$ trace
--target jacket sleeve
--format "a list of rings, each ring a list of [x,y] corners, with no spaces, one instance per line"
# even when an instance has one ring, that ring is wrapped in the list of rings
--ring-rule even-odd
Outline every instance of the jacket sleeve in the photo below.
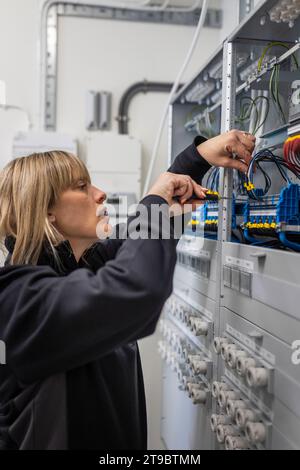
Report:
[[[22,383],[28,384],[54,374],[78,367],[105,355],[127,343],[140,339],[153,333],[164,303],[172,291],[172,281],[176,260],[176,241],[172,239],[126,239],[113,261],[108,261],[103,268],[94,273],[86,269],[79,269],[64,277],[59,277],[51,268],[39,266],[20,266],[5,268],[0,273],[0,337],[6,342],[7,356],[7,364]],[[156,196],[150,196],[142,202],[147,208],[156,203],[168,208],[164,200]],[[164,216],[169,219],[167,209]]]
[[[171,166],[168,170],[171,173],[188,175],[192,177],[201,186],[203,177],[211,167],[211,166],[198,152],[197,148],[201,143],[206,141],[205,137],[198,136],[191,145],[178,155]],[[104,242],[103,245],[106,249],[106,259],[113,259],[124,242],[124,239],[112,239]],[[189,220],[186,216],[186,220],[183,220],[183,226],[185,226]]]
[[[199,136],[194,139],[193,144],[188,147],[180,154],[176,158],[171,166],[168,171],[172,173],[179,174],[188,175],[196,182],[201,185],[203,177],[211,167],[211,166],[199,153],[196,147],[207,140],[203,137]]]

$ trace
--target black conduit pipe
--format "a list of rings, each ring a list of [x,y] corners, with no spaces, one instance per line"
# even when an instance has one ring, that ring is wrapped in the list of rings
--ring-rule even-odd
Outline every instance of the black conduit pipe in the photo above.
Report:
[[[128,134],[129,110],[130,105],[132,100],[137,94],[141,93],[156,92],[160,92],[167,93],[171,91],[174,84],[170,83],[152,82],[145,81],[141,82],[138,82],[134,84],[129,88],[125,92],[121,99],[119,107],[119,114],[117,118],[119,125],[119,134]]]

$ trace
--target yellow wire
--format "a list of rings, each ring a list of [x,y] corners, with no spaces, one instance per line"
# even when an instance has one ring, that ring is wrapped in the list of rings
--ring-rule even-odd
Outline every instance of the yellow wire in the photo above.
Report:
[[[295,140],[300,139],[300,135],[296,135],[296,136],[289,137],[286,141],[286,143],[289,142],[291,142]]]
[[[280,42],[272,42],[272,43],[267,46],[266,46],[258,63],[258,71],[260,72],[262,67],[263,61],[268,51],[272,48],[276,46],[280,46],[285,48],[285,49],[289,50],[289,48],[286,43]],[[298,69],[299,65],[293,53],[293,58]]]

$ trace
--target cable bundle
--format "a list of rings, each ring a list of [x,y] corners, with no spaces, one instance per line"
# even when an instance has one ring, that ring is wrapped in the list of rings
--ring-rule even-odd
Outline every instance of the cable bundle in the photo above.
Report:
[[[277,62],[273,67],[271,73],[269,85],[270,96],[272,100],[280,118],[283,124],[287,123],[286,122],[286,117],[282,105],[280,98],[279,86],[280,82],[280,75],[281,65]],[[268,52],[274,47],[280,47],[289,50],[290,46],[283,42],[278,41],[270,43],[266,46],[259,60],[258,65],[258,72],[261,72],[263,66],[264,60]],[[298,61],[294,53],[292,57],[294,61],[295,67],[297,70],[299,67]]]
[[[245,184],[245,188],[246,188],[251,199],[261,200],[269,191],[271,187],[272,182],[270,177],[266,170],[262,167],[261,163],[268,163],[275,164],[282,177],[287,184],[291,183],[291,181],[287,170],[291,171],[297,178],[300,178],[300,167],[297,168],[286,161],[286,159],[282,159],[281,157],[277,156],[272,152],[267,149],[259,152],[252,158],[248,171],[247,176],[248,180]],[[254,173],[255,169],[261,172],[265,180],[265,184],[263,188],[256,189],[253,183]]]
[[[288,165],[289,169],[292,171],[297,173],[299,178],[300,172],[300,135],[295,135],[297,136],[290,137],[287,139],[284,145],[284,159]]]
[[[207,188],[212,190],[213,191],[219,191],[220,175],[220,169],[216,167],[212,169],[207,180],[207,182],[206,184]]]
[[[267,120],[269,112],[270,106],[270,102],[268,97],[260,95],[253,99],[247,96],[242,97],[240,101],[240,114],[236,117],[236,121],[244,130],[244,124],[250,121],[253,110],[255,113],[255,119],[253,133],[255,136],[260,128],[261,129]],[[266,103],[266,109],[264,115],[260,117],[259,106],[264,100]]]
[[[271,74],[269,85],[270,96],[271,96],[273,102],[275,107],[276,107],[278,114],[281,120],[282,124],[285,124],[287,120],[284,112],[280,98],[279,88],[280,78],[280,66],[281,65],[277,64],[273,67]]]

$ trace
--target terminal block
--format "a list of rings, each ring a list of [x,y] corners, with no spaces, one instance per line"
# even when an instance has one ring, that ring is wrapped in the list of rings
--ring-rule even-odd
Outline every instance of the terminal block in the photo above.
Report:
[[[244,222],[242,226],[246,240],[251,243],[257,243],[258,239],[253,236],[264,237],[271,237],[279,239],[282,245],[293,250],[300,251],[300,186],[296,184],[290,184],[282,189],[279,195],[268,196],[258,201],[249,200],[245,205],[244,212]]]
[[[199,207],[192,215],[190,222],[189,222],[187,231],[195,233],[206,238],[217,239],[218,228],[219,224],[219,202],[220,198],[218,193],[212,192],[206,196],[208,200],[204,205]],[[235,197],[232,200],[232,226],[233,234],[232,241],[236,242],[241,241],[235,237],[234,232],[240,225],[243,219],[244,209],[244,202],[237,201]]]

